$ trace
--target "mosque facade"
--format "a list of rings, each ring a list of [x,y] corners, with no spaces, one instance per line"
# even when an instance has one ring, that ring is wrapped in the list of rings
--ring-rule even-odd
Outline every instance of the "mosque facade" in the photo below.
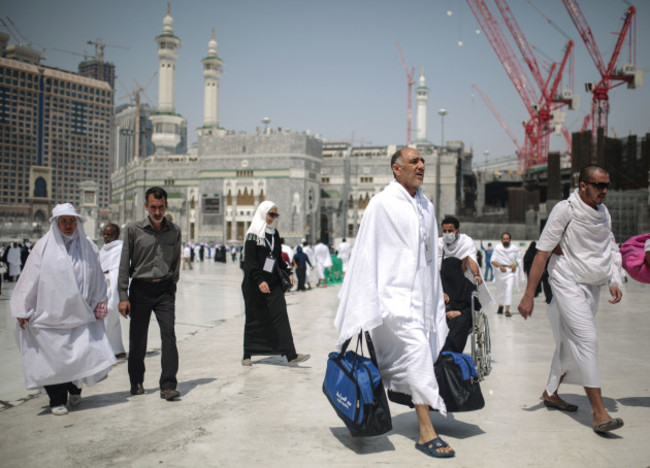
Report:
[[[119,150],[114,155],[126,164],[117,164],[111,178],[112,186],[111,210],[113,222],[121,224],[145,217],[144,194],[150,186],[161,186],[168,191],[168,217],[182,228],[184,241],[216,243],[242,243],[257,205],[263,200],[273,200],[279,207],[278,229],[288,244],[293,245],[305,238],[312,242],[319,239],[334,245],[341,237],[354,238],[368,200],[391,180],[390,157],[401,145],[355,147],[347,142],[329,142],[309,133],[266,128],[254,134],[239,134],[222,128],[219,123],[219,83],[224,63],[218,56],[214,32],[208,44],[208,55],[202,60],[204,81],[204,123],[198,130],[198,147],[182,155],[174,152],[181,140],[180,136],[186,119],[175,113],[175,62],[182,41],[173,32],[173,21],[169,12],[163,21],[163,33],[158,37],[160,66],[158,107],[151,115],[154,151],[150,156],[120,157]],[[410,145],[422,152],[427,164],[424,191],[440,208],[440,214],[455,214],[467,203],[463,190],[463,174],[471,174],[471,152],[460,143],[448,142],[443,149],[429,142],[426,135],[426,112],[428,93],[423,72],[417,90],[417,140]]]

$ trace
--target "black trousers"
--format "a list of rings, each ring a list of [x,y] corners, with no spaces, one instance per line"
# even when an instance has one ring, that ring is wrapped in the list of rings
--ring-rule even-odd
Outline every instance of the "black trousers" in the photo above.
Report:
[[[147,347],[148,329],[151,319],[151,313],[154,312],[160,329],[161,341],[161,364],[162,370],[159,382],[160,390],[176,389],[177,383],[176,375],[178,370],[178,354],[174,327],[175,323],[175,286],[172,280],[155,283],[134,279],[131,283],[129,293],[129,300],[131,305],[130,320],[128,370],[131,384],[142,384],[144,380],[145,368],[144,360]]]
[[[298,266],[296,269],[296,273],[298,280],[298,285],[297,290],[306,290],[305,286],[306,272],[306,266]]]
[[[68,400],[68,393],[72,395],[80,395],[82,390],[70,382],[67,383],[64,383],[52,385],[45,385],[44,387],[50,399],[50,407],[53,407],[62,405],[66,405]]]

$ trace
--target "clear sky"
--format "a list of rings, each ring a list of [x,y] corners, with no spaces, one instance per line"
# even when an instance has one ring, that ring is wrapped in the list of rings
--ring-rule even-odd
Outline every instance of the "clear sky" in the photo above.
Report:
[[[170,2],[175,34],[183,41],[177,65],[176,111],[188,118],[189,143],[197,141],[195,129],[203,124],[203,83],[201,59],[206,56],[212,28],[216,31],[219,57],[225,61],[221,84],[220,125],[227,129],[253,133],[263,117],[271,118],[271,126],[300,131],[308,130],[328,140],[354,139],[356,144],[404,144],[406,139],[406,77],[395,42],[399,42],[409,67],[414,66],[416,80],[422,66],[430,89],[427,138],[438,145],[442,139],[439,108],[448,110],[444,123],[444,140],[461,140],[475,149],[475,160],[484,161],[484,151],[490,151],[490,159],[515,153],[515,146],[472,87],[473,82],[489,95],[521,144],[524,140],[521,122],[528,119],[526,109],[483,33],[477,35],[478,23],[464,0],[187,0]],[[149,104],[157,106],[157,76],[152,80],[158,67],[155,37],[160,34],[167,6],[164,0],[4,0],[0,15],[6,23],[9,16],[24,37],[45,51],[45,65],[76,71],[80,57],[54,49],[93,54],[95,48],[85,42],[101,38],[105,43],[129,48],[105,47],[105,59],[117,65],[116,104],[129,102],[120,98],[135,89],[135,80],[145,86]],[[578,131],[591,104],[591,95],[584,92],[584,81],[599,81],[599,75],[561,0],[529,0],[575,41],[575,91],[582,96],[579,111],[566,111],[569,130]],[[650,130],[650,75],[645,77],[646,85],[633,91],[621,86],[610,93],[610,124],[618,135],[644,134]],[[529,42],[535,47],[542,65],[561,60],[566,39],[525,0],[509,0],[511,8]],[[629,3],[622,0],[578,0],[607,63]],[[637,3],[637,68],[650,69],[650,0]],[[567,149],[562,137],[551,136],[552,149]],[[413,96],[413,139],[415,135],[416,100]],[[493,0],[485,0],[495,15],[499,15]],[[625,49],[620,63],[628,61]]]

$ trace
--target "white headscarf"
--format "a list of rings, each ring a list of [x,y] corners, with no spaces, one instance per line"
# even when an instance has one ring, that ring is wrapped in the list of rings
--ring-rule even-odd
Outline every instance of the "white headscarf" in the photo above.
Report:
[[[266,223],[266,217],[268,212],[273,208],[278,207],[275,203],[269,200],[265,200],[259,205],[254,215],[250,226],[246,234],[246,239],[251,234],[255,236],[257,244],[261,245],[265,245],[265,233],[274,234],[276,229]]]

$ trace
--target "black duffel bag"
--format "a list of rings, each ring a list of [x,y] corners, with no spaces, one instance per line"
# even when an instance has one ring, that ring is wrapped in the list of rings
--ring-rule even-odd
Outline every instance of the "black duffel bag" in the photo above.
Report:
[[[448,412],[462,412],[478,410],[485,406],[484,400],[473,361],[470,356],[463,354],[443,351],[434,365],[435,376],[439,387],[439,393],[444,402]],[[410,395],[404,393],[388,390],[388,399],[396,403],[405,405],[414,408]]]

